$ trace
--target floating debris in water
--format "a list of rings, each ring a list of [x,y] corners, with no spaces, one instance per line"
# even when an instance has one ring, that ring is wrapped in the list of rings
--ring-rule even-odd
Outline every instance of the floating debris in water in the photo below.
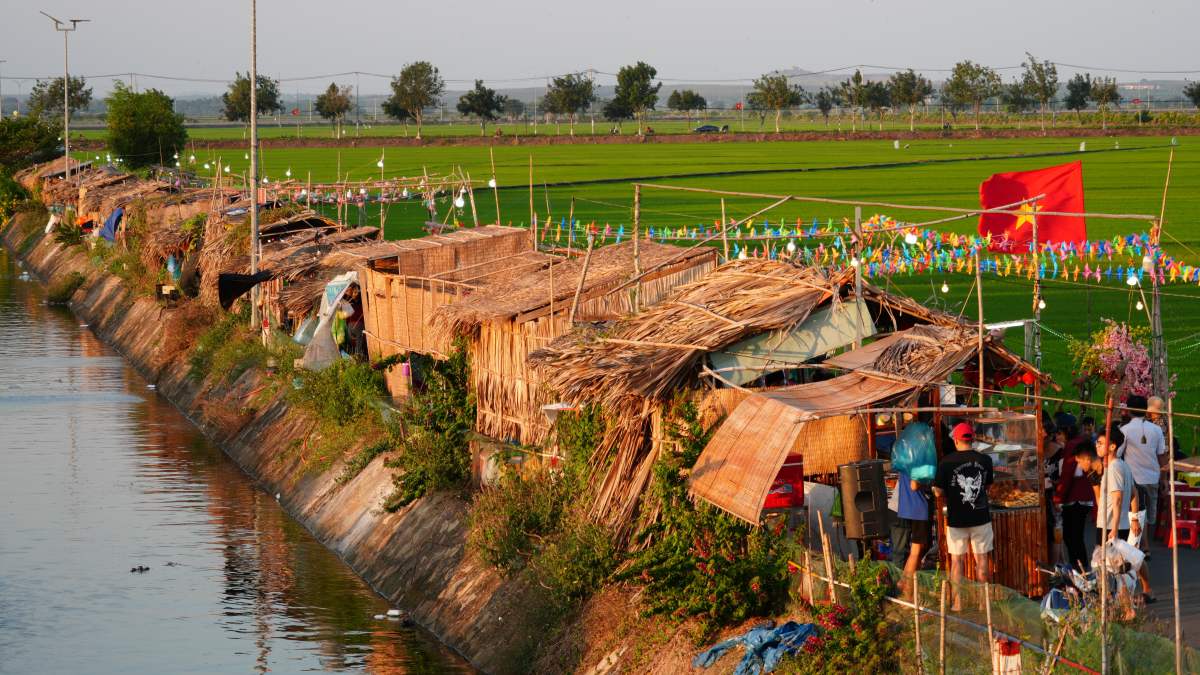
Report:
[[[139,565],[134,567],[129,571],[132,573],[143,573],[149,571],[149,567],[143,565]]]
[[[164,564],[168,567],[173,567],[180,566],[180,563],[174,562],[175,561],[170,561]]]
[[[154,384],[147,384],[146,388],[150,390],[154,390],[156,389],[156,385]]]

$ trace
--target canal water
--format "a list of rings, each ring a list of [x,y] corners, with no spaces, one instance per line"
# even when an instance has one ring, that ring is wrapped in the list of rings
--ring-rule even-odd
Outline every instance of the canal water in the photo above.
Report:
[[[388,605],[276,504],[116,354],[64,309],[44,305],[44,289],[25,275],[9,253],[0,248],[0,673],[211,673],[341,671],[384,673],[470,672],[468,665],[426,633],[374,616],[387,613]]]

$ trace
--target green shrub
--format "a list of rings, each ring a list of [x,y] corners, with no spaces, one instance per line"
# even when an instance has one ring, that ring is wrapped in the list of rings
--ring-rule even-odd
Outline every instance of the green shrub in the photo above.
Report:
[[[803,648],[803,654],[785,662],[783,670],[790,673],[837,673],[854,672],[868,674],[900,672],[899,656],[901,652],[899,637],[902,624],[888,621],[886,614],[886,598],[895,591],[888,567],[884,563],[865,560],[860,561],[849,577],[850,593],[850,606],[835,604],[814,606],[813,610],[822,629],[820,637],[810,637]]]
[[[531,566],[534,575],[549,591],[553,598],[560,606],[567,607],[590,596],[610,575],[618,558],[612,537],[603,526],[593,523],[580,516],[570,519],[564,528],[553,536],[533,559]]]
[[[368,363],[350,359],[339,359],[320,371],[300,371],[298,375],[299,385],[290,394],[293,402],[311,412],[320,420],[339,425],[345,425],[361,417],[369,411],[375,411],[377,402],[387,395],[385,380],[381,372]]]
[[[29,198],[29,193],[9,175],[0,168],[0,222],[7,221]]]
[[[563,476],[547,469],[525,475],[513,470],[507,470],[495,486],[483,490],[475,497],[470,517],[469,545],[490,564],[507,572],[523,568],[536,550],[537,543],[558,528],[565,515],[567,483]]]
[[[244,320],[237,314],[227,314],[206,330],[197,338],[195,346],[189,356],[189,375],[194,379],[202,381],[206,379],[212,371],[214,357],[223,346],[227,344],[233,339],[239,325]]]
[[[423,387],[412,394],[400,409],[400,421],[404,434],[401,453],[388,466],[402,470],[394,476],[395,491],[385,500],[384,509],[393,511],[432,491],[464,487],[470,477],[470,453],[466,437],[475,422],[476,407],[469,386],[469,363],[464,343],[458,340],[449,358],[435,363],[427,374]]]
[[[354,478],[377,457],[390,451],[396,446],[394,440],[390,435],[380,440],[364,447],[347,462],[337,480],[338,484],[345,484]]]
[[[677,618],[698,617],[701,639],[722,626],[777,611],[787,600],[787,558],[792,546],[781,532],[752,527],[703,502],[692,502],[687,495],[685,472],[691,469],[713,431],[702,427],[694,403],[678,404],[673,411],[668,432],[679,448],[676,453],[664,452],[655,467],[649,498],[661,512],[658,521],[639,534],[646,546],[621,573],[621,578],[641,580],[645,587],[644,602],[647,613],[668,614]]]
[[[81,244],[84,236],[83,231],[80,225],[72,220],[71,222],[61,222],[57,224],[54,230],[54,238],[56,242],[65,246],[73,246]]]
[[[80,287],[85,283],[86,279],[83,274],[73,271],[53,282],[49,287],[47,293],[47,301],[51,304],[66,304]]]

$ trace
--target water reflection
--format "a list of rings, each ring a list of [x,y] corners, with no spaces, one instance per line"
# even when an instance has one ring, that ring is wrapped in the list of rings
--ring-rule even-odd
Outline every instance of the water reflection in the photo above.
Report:
[[[23,279],[7,254],[0,250],[0,672],[292,672],[314,670],[390,673],[468,671],[463,662],[425,634],[372,618],[388,606],[189,425],[187,421],[69,313],[42,305],[42,289]],[[130,573],[135,565],[147,565],[147,573]]]

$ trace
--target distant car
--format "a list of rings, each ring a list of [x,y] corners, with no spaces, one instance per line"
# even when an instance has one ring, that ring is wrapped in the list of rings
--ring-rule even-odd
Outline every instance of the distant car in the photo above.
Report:
[[[714,133],[725,133],[729,130],[727,125],[719,127],[715,125],[707,124],[698,127],[694,129],[693,133],[701,134]]]

